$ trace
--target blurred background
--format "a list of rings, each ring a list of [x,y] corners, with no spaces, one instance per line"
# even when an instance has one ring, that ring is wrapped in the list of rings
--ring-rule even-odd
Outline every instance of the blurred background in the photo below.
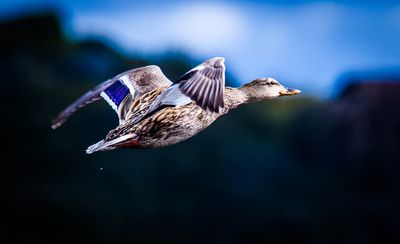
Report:
[[[400,5],[398,1],[316,1],[306,0],[284,1],[146,1],[2,0],[0,4],[0,71],[2,75],[3,118],[1,122],[6,146],[2,165],[14,167],[15,203],[6,230],[9,237],[18,242],[74,240],[112,243],[123,242],[249,243],[260,242],[355,243],[399,243],[400,239],[400,44]],[[103,100],[84,108],[59,129],[51,131],[50,122],[60,111],[93,86],[125,70],[156,63],[172,81],[201,61],[215,56],[226,57],[228,86],[239,86],[257,77],[273,77],[290,87],[301,89],[303,93],[297,96],[243,106],[218,120],[203,132],[185,142],[166,148],[151,150],[118,150],[90,155],[85,154],[86,147],[99,140],[118,123],[114,113]]]

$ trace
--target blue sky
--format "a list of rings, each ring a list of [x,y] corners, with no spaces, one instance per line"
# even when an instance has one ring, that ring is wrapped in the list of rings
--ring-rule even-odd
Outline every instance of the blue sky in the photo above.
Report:
[[[367,1],[327,1],[211,1],[110,1],[102,0],[84,1],[62,0],[58,1],[42,0],[24,0],[18,1],[2,0],[0,4],[0,15],[3,19],[20,14],[52,7],[60,11],[64,28],[71,38],[80,39],[89,36],[97,36],[110,40],[125,52],[156,55],[171,50],[178,50],[187,53],[196,60],[201,60],[216,56],[225,56],[227,68],[242,84],[255,78],[269,76],[280,80],[283,84],[301,89],[310,94],[326,97],[332,94],[333,84],[339,76],[348,71],[400,70],[400,1]]]

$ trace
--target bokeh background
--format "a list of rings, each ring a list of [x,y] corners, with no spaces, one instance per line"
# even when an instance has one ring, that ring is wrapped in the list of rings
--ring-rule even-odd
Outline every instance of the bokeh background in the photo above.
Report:
[[[357,243],[400,243],[400,237],[400,5],[398,1],[315,1],[307,0],[285,1],[146,1],[2,0],[0,4],[0,59],[3,142],[3,165],[15,168],[13,178],[3,171],[6,181],[15,182],[15,199],[11,220],[6,222],[7,237],[24,242],[58,242],[64,240],[114,243],[121,242],[251,243],[258,242]],[[217,121],[207,129],[184,143],[155,150],[118,150],[90,155],[85,154],[86,147],[100,139],[117,124],[117,117],[104,101],[88,106],[74,116],[62,127],[54,131],[50,129],[50,120],[61,110],[91,87],[125,70],[155,63],[173,80],[202,61],[213,56],[225,56],[227,68],[227,83],[232,86],[239,86],[257,77],[274,77],[286,85],[303,90],[301,95],[243,106]]]

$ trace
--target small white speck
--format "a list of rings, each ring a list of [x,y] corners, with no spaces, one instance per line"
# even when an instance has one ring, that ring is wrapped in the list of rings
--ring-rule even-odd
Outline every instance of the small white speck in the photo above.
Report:
[[[100,168],[100,170],[103,170],[103,168]]]

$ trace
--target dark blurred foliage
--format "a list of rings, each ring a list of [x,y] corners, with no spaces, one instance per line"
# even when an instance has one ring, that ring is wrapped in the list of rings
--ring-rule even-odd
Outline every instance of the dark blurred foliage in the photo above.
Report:
[[[65,106],[96,84],[124,70],[153,63],[159,65],[174,80],[197,63],[181,53],[170,53],[149,59],[137,56],[127,57],[99,41],[91,40],[76,43],[65,38],[55,17],[51,15],[39,15],[0,23],[0,39],[3,111],[2,122],[4,150],[3,163],[15,168],[15,205],[8,226],[8,236],[17,241],[29,242],[44,241],[58,242],[64,240],[114,243],[123,241],[156,242],[245,243],[264,242],[351,243],[384,243],[400,241],[400,177],[399,157],[400,141],[400,84],[392,82],[352,83],[332,102],[309,98],[306,94],[241,107],[217,121],[205,131],[185,142],[171,147],[152,150],[118,150],[90,155],[85,154],[86,147],[102,138],[117,122],[116,114],[102,101],[81,110],[63,126],[55,131],[50,130],[50,120]]]

